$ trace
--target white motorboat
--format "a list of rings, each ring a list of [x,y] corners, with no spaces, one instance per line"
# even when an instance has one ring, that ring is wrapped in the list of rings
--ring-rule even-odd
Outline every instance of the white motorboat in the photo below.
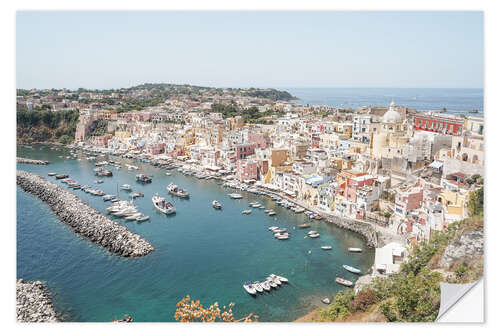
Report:
[[[54,172],[50,172],[49,171],[48,176],[54,176],[57,174]]]
[[[279,281],[287,283],[288,281],[288,279],[284,277],[273,274],[270,274],[270,278],[271,277],[275,279],[278,279]]]
[[[270,275],[269,277],[271,278],[274,283],[275,283],[279,286],[281,286],[282,282],[273,274],[272,274],[273,276]]]
[[[275,213],[277,212],[271,211],[267,214],[270,216],[273,216],[277,214]]]
[[[259,281],[255,281],[252,286],[259,292],[263,292],[264,290]]]
[[[321,246],[321,249],[326,250],[331,250],[332,248],[332,246]]]
[[[132,190],[132,189],[131,185],[127,184],[124,184],[119,187],[123,190],[130,191]]]
[[[175,208],[171,203],[166,201],[165,198],[161,197],[157,194],[156,194],[152,197],[152,201],[156,209],[163,213],[168,215],[176,213],[176,209]]]
[[[362,252],[362,249],[360,248],[351,247],[347,249],[349,250],[347,251],[351,252],[355,252],[357,253]]]
[[[137,213],[137,210],[134,208],[128,207],[130,208],[126,208],[115,212],[110,213],[115,216],[121,217],[129,214],[136,213]]]
[[[125,220],[137,220],[135,219],[143,214],[141,213],[137,213],[139,212],[132,214],[125,217]]]
[[[320,237],[320,234],[318,233],[314,233],[316,234],[310,234],[309,237],[312,238],[316,238]]]
[[[166,174],[167,176],[171,176],[171,173],[167,172]]]
[[[142,214],[140,214],[137,218],[136,216],[136,221],[138,222],[142,222],[148,220],[149,220],[150,217],[148,216],[146,216]]]
[[[242,214],[246,214],[247,215],[251,213],[253,211],[251,210],[244,210],[243,209]]]
[[[278,229],[280,228],[276,226],[272,226],[268,228],[268,230],[273,231],[276,229]]]
[[[273,281],[275,280],[271,279],[273,278],[267,277],[266,280],[272,288],[277,288],[279,287],[277,283]]]
[[[213,207],[216,209],[221,209],[222,207],[222,205],[216,200],[215,199],[212,203]]]
[[[348,265],[343,264],[345,265],[341,266],[348,271],[352,273],[359,274],[361,273],[361,270]]]
[[[252,295],[256,295],[257,292],[255,288],[254,288],[252,283],[250,282],[245,282],[245,284],[243,284],[243,288],[250,294]]]
[[[239,199],[243,198],[243,196],[237,193],[232,193],[228,195],[233,199]]]
[[[298,213],[302,213],[306,210],[305,209],[301,207],[299,207],[293,210],[295,211],[293,212]]]
[[[267,281],[263,281],[261,284],[261,286],[262,286],[264,290],[269,291],[271,290],[271,284],[270,286],[269,281],[265,280]]]
[[[319,233],[315,230],[312,230],[308,232],[308,235]]]
[[[287,234],[279,234],[281,235],[277,235],[276,238],[279,240],[287,240],[289,239],[289,235]]]

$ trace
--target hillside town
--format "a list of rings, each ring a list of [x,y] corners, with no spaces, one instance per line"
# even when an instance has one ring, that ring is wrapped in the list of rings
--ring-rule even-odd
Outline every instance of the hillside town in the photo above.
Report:
[[[146,86],[140,88],[105,92],[65,91],[27,91],[18,98],[18,107],[30,109],[44,106],[54,112],[71,109],[80,112],[74,139],[74,146],[120,156],[134,158],[157,165],[175,163],[182,168],[270,191],[326,216],[344,217],[372,224],[378,230],[410,244],[429,240],[433,232],[445,230],[450,223],[464,219],[468,216],[467,204],[470,193],[482,186],[484,173],[484,122],[481,116],[440,111],[414,110],[393,101],[387,106],[368,106],[355,109],[343,109],[322,105],[302,105],[293,101],[293,96],[275,90],[221,89],[186,86]],[[124,110],[124,105],[133,105],[136,110]]]

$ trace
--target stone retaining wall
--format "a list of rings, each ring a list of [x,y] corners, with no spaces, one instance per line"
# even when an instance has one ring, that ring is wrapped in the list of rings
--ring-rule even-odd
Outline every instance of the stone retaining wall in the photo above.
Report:
[[[46,165],[50,163],[48,161],[38,160],[30,159],[19,157],[17,157],[16,160],[17,163],[30,164],[42,165]]]
[[[111,252],[126,257],[137,257],[146,255],[154,250],[153,246],[139,235],[133,233],[123,226],[113,221],[88,205],[76,196],[59,186],[50,182],[38,175],[23,171],[17,170],[17,185],[27,192],[35,195],[40,199],[48,204],[61,221],[70,226],[74,232],[107,249]]]

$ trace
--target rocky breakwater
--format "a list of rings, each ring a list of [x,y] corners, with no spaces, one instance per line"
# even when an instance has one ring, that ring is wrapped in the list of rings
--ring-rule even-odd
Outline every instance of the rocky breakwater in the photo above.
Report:
[[[48,161],[40,160],[30,159],[19,157],[18,156],[16,160],[17,162],[18,163],[29,164],[42,165],[46,165],[50,163]]]
[[[367,222],[363,222],[355,220],[343,218],[335,216],[331,216],[327,218],[327,222],[333,223],[337,226],[357,233],[363,236],[366,240],[367,246],[372,247],[377,247],[378,242],[377,241],[377,234],[374,228]]]
[[[17,185],[27,192],[35,195],[48,204],[61,221],[70,226],[74,232],[107,249],[111,252],[124,257],[138,257],[146,255],[155,249],[148,241],[133,233],[123,226],[111,220],[79,199],[78,197],[57,185],[50,182],[38,175],[23,171],[17,170]]]
[[[29,282],[25,282],[21,279],[16,282],[16,306],[17,322],[55,322],[59,321],[55,311],[53,308],[52,303],[47,288],[39,281]]]

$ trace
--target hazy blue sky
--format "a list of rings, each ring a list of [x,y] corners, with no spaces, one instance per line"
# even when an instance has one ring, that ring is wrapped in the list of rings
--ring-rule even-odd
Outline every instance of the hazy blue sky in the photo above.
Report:
[[[416,87],[483,88],[483,16],[480,12],[233,12],[17,12],[17,88],[120,88],[146,82],[184,83],[223,87]]]

